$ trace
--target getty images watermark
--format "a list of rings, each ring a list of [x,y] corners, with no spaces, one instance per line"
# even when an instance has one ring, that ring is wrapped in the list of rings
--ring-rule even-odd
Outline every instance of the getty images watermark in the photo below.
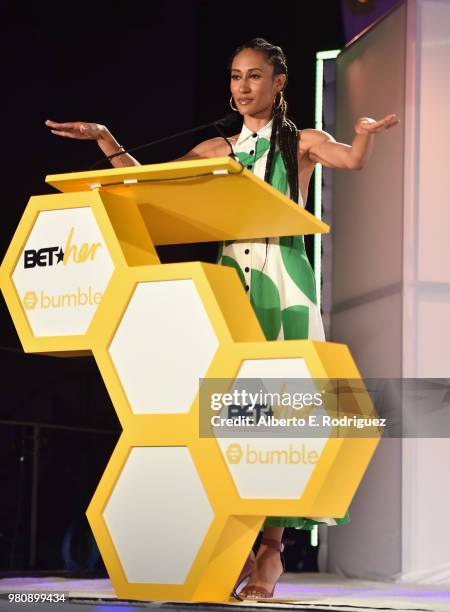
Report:
[[[344,414],[340,416],[334,416],[318,409],[324,407],[324,391],[314,393],[288,392],[250,392],[244,389],[235,389],[230,393],[213,393],[211,397],[211,409],[218,413],[211,416],[212,427],[230,426],[234,427],[240,425],[246,426],[283,427],[303,427],[307,426],[318,427],[354,426],[358,429],[369,426],[386,426],[386,418],[364,417]],[[299,415],[291,416],[282,416],[280,415],[297,411]],[[222,416],[223,412],[227,413],[227,417]]]
[[[445,379],[263,379],[200,379],[199,433],[201,437],[321,438],[342,437],[450,437],[450,381]]]

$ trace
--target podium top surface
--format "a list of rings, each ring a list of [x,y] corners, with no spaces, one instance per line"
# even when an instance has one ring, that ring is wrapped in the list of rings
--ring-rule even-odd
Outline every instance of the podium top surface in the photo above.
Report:
[[[140,211],[155,244],[171,244],[236,239],[246,239],[329,232],[328,226],[230,157],[213,158],[61,174],[46,176],[46,182],[62,192],[77,192],[98,189],[101,195],[111,193],[131,199],[138,204]]]

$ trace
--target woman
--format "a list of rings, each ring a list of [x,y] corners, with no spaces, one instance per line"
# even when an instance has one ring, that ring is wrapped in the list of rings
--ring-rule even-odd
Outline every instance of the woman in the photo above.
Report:
[[[386,130],[399,122],[392,113],[378,121],[368,118],[359,118],[355,126],[355,136],[351,145],[337,142],[326,132],[312,129],[299,130],[286,116],[287,106],[283,93],[287,83],[287,65],[282,49],[260,38],[256,38],[236,50],[231,58],[230,69],[231,107],[243,116],[244,121],[241,133],[229,138],[235,152],[246,167],[300,204],[306,202],[309,184],[316,162],[332,168],[362,169],[371,154],[374,134]],[[218,263],[236,268],[267,339],[324,339],[323,326],[316,298],[314,276],[305,252],[303,236],[229,241],[220,245]],[[337,525],[349,522],[348,512],[344,518],[268,517],[264,524],[262,541],[256,555],[251,552],[237,583],[250,576],[249,582],[239,594],[241,598],[255,599],[272,597],[275,586],[284,569],[282,535],[285,527],[310,529],[317,524]],[[138,161],[125,152],[105,126],[94,123],[75,122],[57,123],[47,120],[46,124],[54,134],[65,137],[96,140],[106,157],[119,153],[110,159],[114,167],[139,165]],[[200,143],[179,160],[227,156],[230,150],[224,139],[218,137]]]

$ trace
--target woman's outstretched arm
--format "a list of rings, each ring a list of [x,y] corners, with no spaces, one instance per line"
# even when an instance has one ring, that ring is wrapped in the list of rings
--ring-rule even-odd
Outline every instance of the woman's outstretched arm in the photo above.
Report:
[[[356,169],[362,169],[371,155],[374,135],[397,125],[399,121],[395,114],[391,114],[377,121],[367,117],[359,118],[355,126],[355,136],[351,145],[338,142],[328,133],[320,130],[304,129],[301,133],[301,146],[305,148],[310,159],[315,163],[320,163],[327,167],[333,168]]]
[[[118,152],[121,150],[121,146],[109,131],[106,126],[96,123],[80,122],[82,121],[58,123],[50,120],[46,120],[45,125],[50,128],[52,133],[59,136],[68,138],[84,140],[95,140],[105,156],[109,156]],[[115,167],[140,166],[140,162],[127,153],[123,153],[112,158],[109,162]]]
[[[58,123],[50,120],[46,120],[45,125],[50,128],[52,133],[61,137],[84,140],[95,140],[106,157],[119,152],[122,147],[110,132],[106,126],[96,123],[80,122],[82,121]],[[226,156],[228,151],[221,136],[201,142],[183,156],[173,161],[183,161],[201,159],[217,156]],[[112,158],[109,162],[115,167],[137,166],[141,165],[139,161],[129,154],[125,152]]]

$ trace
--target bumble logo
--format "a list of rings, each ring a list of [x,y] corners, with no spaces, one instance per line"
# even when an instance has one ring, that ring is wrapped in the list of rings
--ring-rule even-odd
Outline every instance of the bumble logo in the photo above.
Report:
[[[279,449],[260,449],[256,450],[251,448],[249,444],[246,445],[245,454],[245,459],[247,464],[269,464],[273,465],[304,464],[314,464],[318,462],[319,456],[318,452],[314,449],[309,450],[305,444],[301,444],[298,448],[294,448],[293,444],[290,443],[287,448]]]
[[[94,291],[92,287],[88,287],[84,292],[80,287],[75,292],[53,295],[47,294],[43,291],[40,291],[39,295],[34,291],[30,291],[26,292],[22,300],[26,310],[34,310],[37,306],[42,309],[54,309],[72,307],[77,307],[99,305],[103,295],[101,291]]]
[[[227,459],[230,464],[237,464],[241,461],[243,454],[241,446],[238,444],[230,444],[227,449],[225,454]]]
[[[230,444],[225,453],[228,463],[233,464],[239,464],[243,458],[246,465],[264,465],[315,464],[319,461],[319,454],[316,449],[308,449],[306,445],[302,443],[297,449],[290,443],[287,448],[279,449],[256,449],[251,447],[250,444],[246,444],[244,449],[238,444]]]
[[[26,310],[33,310],[36,306],[38,302],[38,298],[36,292],[34,291],[29,291],[25,293],[25,294],[22,301]]]

